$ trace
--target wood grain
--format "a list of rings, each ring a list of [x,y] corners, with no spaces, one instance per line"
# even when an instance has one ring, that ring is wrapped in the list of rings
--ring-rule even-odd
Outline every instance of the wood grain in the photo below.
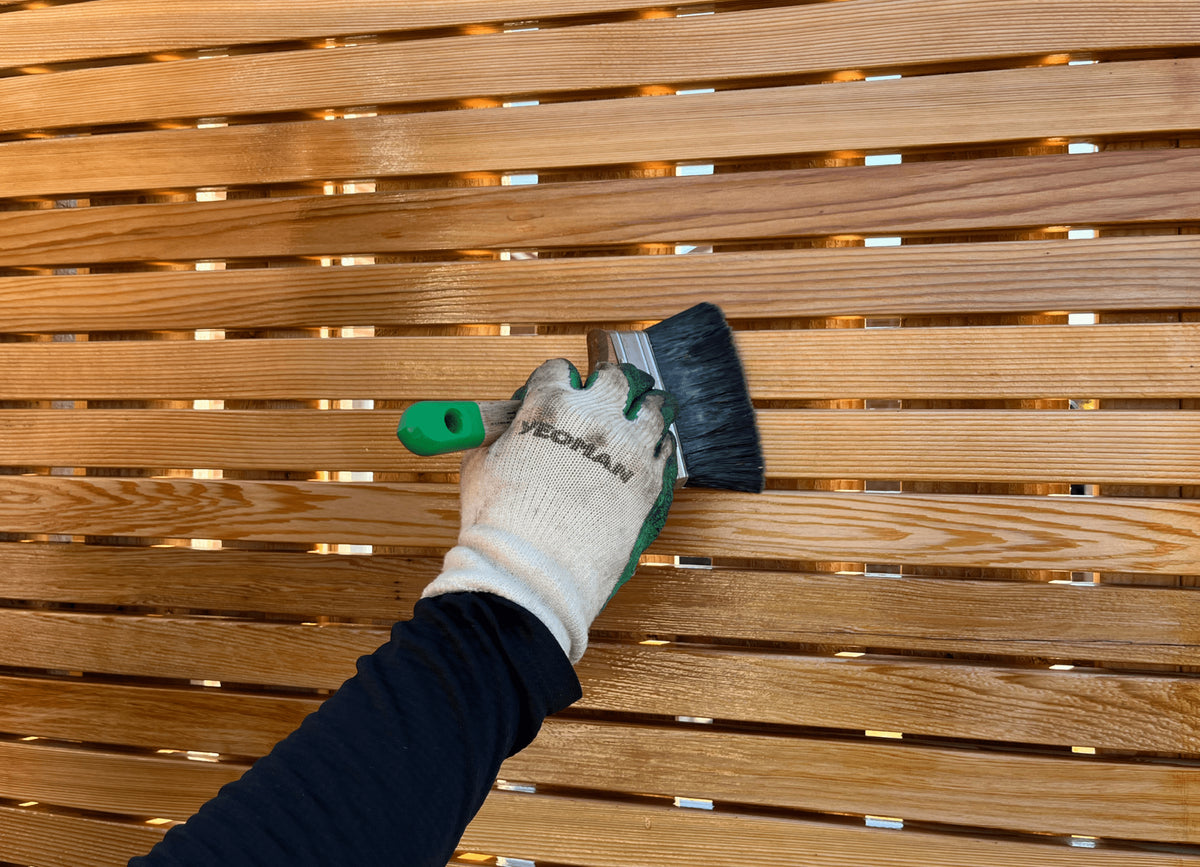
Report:
[[[1084,483],[1200,484],[1200,418],[1173,412],[1131,412],[1112,414],[1054,411],[917,411],[902,413],[861,410],[797,411],[763,410],[758,415],[769,478],[849,478],[988,481],[1062,481]],[[453,472],[459,468],[459,455],[420,458],[395,445],[396,411],[236,411],[8,410],[0,413],[0,465],[31,466],[258,468],[323,468],[352,471]]]
[[[1098,423],[1097,413],[1054,411],[913,410],[908,412],[830,410],[802,412],[762,411],[758,417],[771,474],[800,477],[1013,482],[1023,481],[1092,483],[1129,481],[1169,484],[1200,476],[1200,416],[1164,412],[1153,415],[1134,412],[1120,414],[1111,427]]]
[[[158,749],[211,752],[244,757],[264,756],[275,743],[300,725],[305,716],[319,708],[322,698],[241,691],[228,688],[137,686],[72,678],[52,678],[0,676],[0,729],[29,736]]]
[[[407,545],[447,548],[457,539],[457,486],[319,482],[215,481],[175,479],[96,478],[78,479],[80,486],[61,487],[62,477],[0,477],[0,520],[9,532],[24,532],[23,527],[76,526],[82,535],[142,536],[152,523],[171,531],[148,533],[152,537],[290,542]]]
[[[1171,140],[1199,124],[1197,58],[1145,59],[1190,52],[1200,15],[1188,0],[981,0],[854,0],[760,9],[719,2],[715,16],[592,23],[646,6],[636,0],[505,0],[501,3],[210,3],[188,16],[164,0],[98,0],[0,15],[0,66],[124,56],[115,66],[0,78],[0,129],[112,133],[0,144],[0,196],[69,196],[214,185],[257,185],[223,203],[135,204],[0,212],[0,268],[163,268],[177,261],[361,254],[437,260],[540,248],[540,262],[417,262],[357,268],[0,277],[0,333],[298,328],[360,323],[440,333],[503,322],[576,332],[583,322],[647,320],[716,297],[734,320],[757,401],[1184,400],[1184,410],[1083,413],[1015,411],[763,411],[770,474],[778,487],[825,479],[897,478],[956,493],[878,494],[778,490],[759,496],[684,491],[653,554],[774,559],[773,570],[647,568],[601,616],[584,662],[582,716],[651,715],[659,725],[556,719],[502,773],[544,793],[493,795],[463,842],[479,852],[578,865],[800,863],[826,867],[1196,865],[1197,851],[1075,850],[991,831],[1200,844],[1200,697],[1188,673],[1144,669],[1194,663],[1200,628],[1196,589],[967,580],[981,568],[1192,577],[1200,560],[1200,503],[1153,485],[1198,486],[1200,434],[1186,408],[1200,398],[1196,323],[959,328],[759,330],[767,317],[1044,315],[1046,311],[1183,310],[1200,307],[1195,236],[925,246],[915,242],[1044,236],[1047,225],[1158,233],[1199,220],[1200,152]],[[322,700],[287,690],[336,687],[387,628],[264,621],[255,615],[403,618],[457,531],[456,489],[446,484],[0,476],[0,531],[290,545],[342,542],[420,549],[425,557],[315,557],[275,551],[128,550],[41,542],[0,544],[0,665],[102,673],[0,677],[0,730],[111,745],[113,750],[0,739],[0,796],[129,814],[127,820],[0,805],[0,860],[26,864],[118,863],[160,833],[135,822],[157,814],[183,819],[248,762],[196,763],[130,748],[207,749],[247,759],[264,751]],[[0,400],[303,400],[505,396],[548,354],[582,359],[582,341],[570,335],[517,339],[254,340],[0,345]],[[317,468],[448,474],[455,465],[401,460],[381,412],[52,410],[0,410],[0,466],[219,466],[237,474]],[[855,243],[808,240],[861,234],[905,235],[905,248],[554,259],[583,249],[683,243]],[[1158,150],[990,159],[1018,140],[1161,137]],[[827,152],[976,148],[897,166],[800,169]],[[1046,481],[1134,485],[1146,496],[1100,498],[964,493]],[[954,579],[777,571],[845,560],[957,571]],[[539,188],[383,189],[465,183],[464,172],[562,170]],[[273,124],[259,114],[375,104],[421,113]],[[315,197],[290,184],[349,177],[389,178],[375,195]],[[718,161],[714,177],[615,180],[616,174],[654,174],[674,160]],[[383,44],[318,52],[280,41],[383,32]],[[247,126],[126,133],[112,123],[187,123],[221,113]],[[460,99],[541,96],[550,101],[529,109],[456,111]],[[720,92],[666,99],[621,99],[644,84],[716,87]],[[151,64],[141,54],[232,45],[232,57]],[[164,616],[43,609],[46,602],[165,607]],[[1167,761],[1067,754],[1073,745],[1187,756]],[[530,33],[468,35],[509,21],[552,18],[557,26]],[[847,77],[903,71],[903,80],[796,86],[841,70]],[[904,817],[903,832],[849,827],[862,814]],[[715,799],[712,813],[656,805],[675,795]],[[1097,66],[1039,66],[1068,56],[1101,58]],[[906,732],[902,741],[855,736],[865,728]],[[838,647],[872,652],[854,660],[827,655]],[[669,721],[681,716],[717,718],[712,727]],[[1085,669],[1090,660],[1143,670]]]
[[[289,327],[358,323],[422,325],[644,321],[715,298],[730,319],[852,315],[883,317],[920,314],[1092,310],[1175,309],[1200,306],[1200,240],[1192,235],[1146,237],[765,251],[694,256],[617,256],[499,261],[425,262],[350,268],[252,269],[15,277],[0,279],[0,332],[30,332]],[[562,303],[546,306],[543,293],[529,289],[550,286]]]
[[[831,728],[885,730],[937,736],[1128,749],[1200,752],[1200,726],[1192,712],[1200,696],[1200,686],[1185,678],[911,661],[900,657],[834,658],[676,646],[653,647],[595,642],[577,669],[585,690],[579,708],[728,719]],[[0,609],[0,624],[15,640],[0,651],[0,665],[334,689],[354,673],[354,660],[387,641],[387,629],[333,624],[324,627],[195,619]],[[1069,640],[1062,640],[1062,658],[1071,658]]]
[[[1187,591],[1100,587],[1083,591],[1061,586],[807,575],[766,575],[718,572],[701,576],[663,575],[645,571],[612,603],[595,625],[599,630],[642,629],[656,635],[695,634],[831,644],[1041,655],[1050,659],[1075,659],[1088,648],[1107,659],[1147,663],[1189,660],[1195,656],[1198,601]],[[242,694],[225,690],[184,690],[30,678],[0,678],[0,728],[47,737],[259,755],[315,708],[314,700]],[[21,636],[38,623],[47,630],[29,654],[48,641],[59,643],[47,655],[26,661],[202,679],[224,670],[236,680],[279,678],[272,668],[235,661],[221,643],[232,631],[237,648],[252,646],[276,658],[281,640],[295,653],[328,652],[331,644],[296,628],[286,632],[249,626],[242,634],[234,628],[185,621],[178,634],[181,647],[173,647],[173,620],[5,615],[6,626]],[[333,648],[329,673],[306,666],[290,675],[304,686],[321,677],[339,678],[356,647]],[[117,661],[107,650],[118,638],[136,638],[142,649],[136,657]],[[1054,632],[1061,623],[1073,624],[1069,633]],[[376,641],[364,639],[360,647],[368,651]],[[974,683],[982,689],[988,675],[980,675]],[[740,613],[732,624],[728,611]]]
[[[148,391],[187,398],[250,399],[336,398],[341,399],[505,399],[524,383],[528,373],[548,357],[567,357],[583,368],[587,359],[584,335],[562,337],[486,338],[430,337],[329,340],[277,339],[154,342],[146,341],[0,345],[0,366],[7,374],[0,386],[0,396],[8,398],[25,389],[58,396],[87,394],[91,398],[133,398]],[[79,346],[76,356],[16,351],[33,346]],[[175,356],[154,358],[156,352]],[[88,370],[97,375],[89,381]]]
[[[766,805],[995,828],[1140,839],[1196,841],[1194,795],[1198,769],[1185,763],[1144,764],[1086,757],[1058,757],[1002,751],[925,746],[889,739],[822,739],[712,731],[709,726],[635,727],[611,723],[549,720],[534,744],[505,763],[499,775],[507,781],[711,799],[719,803]]]
[[[168,608],[183,608],[237,612],[265,612],[314,619],[318,616],[357,617],[398,620],[408,616],[421,591],[441,570],[441,558],[338,554],[322,556],[284,552],[166,548],[65,545],[32,542],[0,545],[0,598]]]
[[[342,177],[526,170],[677,160],[716,160],[811,152],[920,148],[1011,140],[1148,133],[1200,126],[1200,102],[1189,98],[1200,85],[1200,59],[1171,60],[1034,68],[853,83],[849,85],[768,88],[689,95],[670,99],[626,99],[550,104],[504,111],[448,111],[363,118],[337,123],[312,121],[0,143],[0,195],[74,195],[95,191],[297,182]],[[446,63],[459,71],[470,61],[447,51]],[[452,70],[442,80],[459,82]]]
[[[658,864],[677,867],[701,862],[712,867],[741,867],[748,863],[770,867],[791,867],[801,859],[812,867],[958,867],[967,861],[997,867],[1070,867],[1079,863],[1078,853],[1065,847],[1028,840],[907,830],[901,833],[820,821],[679,809],[673,807],[493,791],[469,827],[461,848],[529,855],[603,867],[622,867],[651,853]],[[121,867],[131,855],[146,852],[164,834],[163,828],[109,818],[85,817],[43,808],[0,807],[0,857],[60,867]],[[1088,851],[1089,863],[1106,867],[1189,867],[1189,855],[1102,848]],[[736,852],[727,844],[730,837],[739,840]]]
[[[1080,854],[1064,846],[1040,844],[1031,839],[1017,840],[906,830],[899,832],[803,819],[749,815],[730,809],[709,811],[643,803],[638,804],[493,791],[463,837],[463,846],[477,852],[509,853],[509,857],[606,867],[646,864],[680,867],[702,864],[708,867],[796,867],[959,867],[968,863],[990,867],[1078,867]],[[1087,850],[1088,864],[1098,867],[1194,867],[1193,856],[1109,849]]]
[[[903,833],[817,821],[681,809],[670,807],[494,791],[469,827],[462,849],[518,853],[601,867],[621,867],[649,854],[670,867],[701,863],[715,867],[741,867],[748,863],[770,867],[792,867],[800,859],[812,867],[958,867],[966,861],[997,867],[1068,867],[1079,864],[1078,853],[1065,847],[1028,840],[1004,839],[978,834],[969,837],[908,830]],[[164,833],[163,829],[125,821],[77,816],[49,810],[0,807],[0,857],[61,867],[121,867],[131,855],[147,851]],[[1188,867],[1189,855],[1103,848],[1088,851],[1089,862],[1102,867]],[[738,839],[737,852],[727,844],[730,838]]]
[[[1200,336],[1200,331],[1171,334],[1163,326],[1111,326],[1111,330],[1052,325],[1000,326],[951,328],[877,329],[747,333],[736,341],[754,399],[833,399],[854,397],[884,399],[999,399],[1088,397],[1116,391],[1144,396],[1181,396],[1200,389],[1200,371],[1188,346]],[[823,379],[828,374],[836,385]]]
[[[133,855],[146,853],[163,835],[164,829],[132,820],[75,815],[40,808],[34,809],[0,806],[0,858],[13,863],[36,864],[40,867],[123,867]]]
[[[735,734],[549,721],[533,745],[505,764],[500,773],[508,780],[570,780],[570,786],[678,795],[752,804],[786,806],[992,828],[1195,843],[1193,800],[1197,779],[1195,769],[1181,764],[1143,764],[873,742]],[[58,805],[185,820],[224,783],[242,774],[245,764],[196,762],[36,744],[0,742],[0,757],[11,771],[0,782],[3,795]],[[562,755],[574,756],[571,765],[562,762]]]
[[[645,565],[596,620],[598,631],[699,639],[718,637],[874,649],[1003,653],[1054,658],[1089,650],[1109,661],[1187,663],[1200,643],[1200,595],[1182,589],[820,574],[678,569]],[[321,616],[405,620],[422,589],[439,572],[441,559],[354,555],[312,556],[291,553],[132,548],[25,543],[0,545],[0,598],[299,615],[313,620]]]
[[[773,237],[845,234],[893,234],[1139,222],[1180,222],[1200,219],[1200,203],[1181,192],[1200,184],[1200,152],[1195,149],[1154,150],[821,169],[806,169],[660,178],[361,194],[0,212],[0,266],[75,266],[89,263],[312,255],[365,255],[407,251],[548,248],[611,245],[715,242]]]
[[[541,18],[619,12],[658,7],[638,0],[430,0],[398,4],[390,0],[360,0],[351,6],[325,0],[257,0],[252,6],[230,0],[213,0],[183,16],[170,0],[93,0],[82,8],[45,9],[7,23],[4,37],[0,39],[0,67],[242,44],[266,43],[328,36],[410,31]],[[124,26],[136,20],[137,26]]]
[[[811,644],[840,649],[904,650],[937,654],[946,651],[1078,660],[1086,650],[1105,660],[1150,663],[1157,659],[1194,660],[1200,641],[1200,594],[1177,590],[1094,585],[1085,587],[1039,583],[934,579],[911,577],[676,569],[643,567],[595,622],[596,630],[673,638],[678,635],[701,641],[710,636]]]
[[[332,340],[280,339],[205,341],[161,341],[39,342],[0,344],[0,400],[64,399],[507,399],[545,358],[565,357],[582,369],[587,359],[584,335],[532,337],[417,337]],[[1146,325],[1074,326],[998,326],[904,329],[818,329],[738,332],[735,339],[754,400],[840,399],[844,398],[971,399],[1093,397],[1200,397],[1200,373],[1191,350],[1200,338],[1200,322]]]
[[[1086,672],[1061,672],[1048,669],[912,662],[902,657],[823,658],[777,655],[760,651],[706,650],[683,646],[621,646],[596,643],[577,666],[585,694],[576,707],[725,719],[752,719],[759,722],[1048,744],[1200,752],[1200,726],[1193,713],[1200,689],[1187,679]]]
[[[172,678],[328,688],[335,688],[354,673],[354,661],[388,641],[387,628],[334,623],[323,626],[174,617],[80,614],[70,612],[0,609],[0,622],[7,634],[27,636],[22,648],[11,644],[0,656],[4,665]]]
[[[697,491],[693,495],[678,497],[670,519],[652,550],[683,555],[778,558],[817,561],[1064,570],[1117,569],[1119,563],[1139,563],[1133,571],[1191,573],[1196,570],[1200,512],[1196,503],[1129,499],[1117,506],[1080,497],[828,493],[803,491],[734,496],[722,505],[723,496]]]
[[[0,413],[0,464],[15,466],[126,466],[140,464],[168,467],[215,467],[245,469],[321,467],[333,470],[457,471],[461,457],[456,454],[425,460],[397,446],[395,428],[400,414],[395,410],[330,412],[294,410],[279,411],[237,410],[214,412],[188,410],[156,414],[98,410],[74,420],[54,411],[12,410]],[[37,453],[53,459],[47,461],[15,458]]]
[[[675,500],[670,519],[650,552],[696,556],[766,557],[806,561],[889,562],[955,566],[1193,574],[1200,554],[1200,506],[1196,502],[1130,498],[1114,501],[1075,497],[889,494],[795,491],[750,495],[686,489]],[[0,523],[9,532],[422,546],[444,550],[458,538],[457,491],[450,485],[382,483],[216,481],[193,479],[83,478],[0,475]]]
[[[58,806],[140,816],[185,820],[225,784],[239,778],[250,766],[246,763],[189,761],[181,757],[148,756],[29,743],[0,741],[0,758],[7,772],[0,779],[0,797],[37,801]]]
[[[788,8],[723,14],[712,20],[653,20],[654,30],[609,24],[597,39],[604,47],[642,43],[645,64],[657,53],[658,66],[639,70],[646,81],[696,76],[694,56],[706,56],[722,78],[746,74],[746,66],[762,74],[792,69],[769,47],[790,46],[814,69],[975,60],[980,57],[1019,57],[1063,51],[1115,51],[1185,43],[1194,34],[1194,7],[1184,0],[1104,0],[1081,12],[1070,0],[986,0],[970,3],[959,0],[901,0],[881,5],[858,0],[840,9]],[[317,37],[415,30],[662,7],[634,0],[482,0],[396,4],[381,0],[363,0],[350,8],[323,0],[259,0],[252,7],[232,0],[217,0],[183,17],[165,0],[95,0],[78,8],[42,10],[7,23],[0,45],[0,67]],[[564,62],[551,47],[570,53],[561,41],[533,40],[528,34],[508,34],[538,45],[542,63]],[[1005,28],[992,27],[997,13],[1005,16]],[[952,28],[954,40],[943,37]],[[120,26],[137,20],[137,27]]]
[[[37,129],[171,119],[483,97],[539,96],[656,84],[680,84],[746,80],[916,63],[922,65],[1000,55],[1025,57],[1071,50],[1070,43],[1087,52],[1188,44],[1200,23],[1193,8],[1180,1],[1104,2],[1081,12],[1068,2],[965,3],[960,1],[880,3],[859,1],[848,7],[811,6],[669,20],[652,20],[362,46],[349,50],[282,52],[211,58],[201,64],[174,62],[87,69],[53,75],[21,76],[0,81],[0,130]],[[473,3],[458,13],[467,23],[482,10]],[[15,53],[0,43],[0,65]],[[345,32],[352,19],[321,34]],[[19,52],[36,44],[16,37]],[[1006,27],[997,35],[996,16],[1003,16]],[[149,36],[162,14],[150,18]],[[496,21],[498,9],[487,11],[487,20]],[[42,25],[53,27],[53,16],[44,16]],[[286,22],[274,38],[286,38]],[[119,33],[131,28],[106,25]]]

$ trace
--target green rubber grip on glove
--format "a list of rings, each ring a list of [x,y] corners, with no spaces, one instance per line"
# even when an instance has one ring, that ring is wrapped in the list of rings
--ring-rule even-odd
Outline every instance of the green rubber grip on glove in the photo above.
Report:
[[[397,436],[402,444],[415,454],[422,456],[429,456],[475,448],[483,444],[485,436],[485,426],[479,405],[472,401],[421,401],[411,405],[402,414],[397,431]]]

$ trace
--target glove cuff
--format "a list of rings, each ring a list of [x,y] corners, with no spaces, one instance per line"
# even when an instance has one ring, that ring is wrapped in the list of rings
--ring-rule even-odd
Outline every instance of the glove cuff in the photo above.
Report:
[[[567,568],[520,538],[493,527],[476,525],[462,531],[458,544],[446,554],[442,573],[424,589],[422,598],[457,592],[487,592],[506,598],[534,614],[552,633],[573,666],[582,657],[587,645],[588,628],[597,611],[588,616],[588,601],[573,591],[578,582],[571,580]]]

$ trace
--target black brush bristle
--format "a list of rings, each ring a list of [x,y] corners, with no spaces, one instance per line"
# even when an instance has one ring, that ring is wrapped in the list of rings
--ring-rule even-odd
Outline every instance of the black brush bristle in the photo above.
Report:
[[[756,493],[762,491],[765,481],[763,451],[743,369],[737,354],[732,333],[719,307],[704,302],[646,329],[664,388],[676,398],[679,408],[676,424],[688,474],[687,485]]]

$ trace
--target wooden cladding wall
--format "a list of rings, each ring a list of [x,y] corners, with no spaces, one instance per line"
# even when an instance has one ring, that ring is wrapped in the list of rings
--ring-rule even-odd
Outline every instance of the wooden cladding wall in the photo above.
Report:
[[[589,327],[642,327],[705,299],[722,305],[735,328],[765,438],[769,490],[760,496],[685,490],[635,579],[598,619],[580,671],[585,696],[512,760],[463,840],[455,864],[722,867],[1200,867],[1200,7],[1192,0],[746,0],[669,4],[630,0],[259,0],[0,0],[0,862],[40,867],[122,865],[245,769],[322,702],[410,609],[457,532],[456,461],[412,458],[393,441],[397,415],[417,398],[506,396],[547,356],[583,361]]]

